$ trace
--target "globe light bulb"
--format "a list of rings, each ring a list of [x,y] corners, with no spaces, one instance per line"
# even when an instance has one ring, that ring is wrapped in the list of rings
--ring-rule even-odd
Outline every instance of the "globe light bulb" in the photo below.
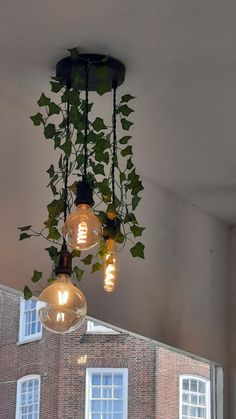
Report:
[[[73,285],[69,276],[65,274],[59,274],[56,281],[43,290],[39,297],[37,305],[37,312],[39,320],[45,328],[53,332],[63,334],[73,331],[79,327],[83,322],[86,316],[87,310],[87,303],[84,295],[78,288]]]
[[[98,242],[101,236],[102,232],[102,226],[100,222],[94,213],[90,205],[86,204],[78,204],[76,211],[68,216],[63,228],[63,233],[66,241],[72,249],[83,250],[87,250],[95,246]]]
[[[117,275],[117,247],[116,242],[112,239],[108,239],[106,245],[107,243],[107,252],[105,257],[104,266],[104,280],[103,284],[105,292],[112,292],[114,291],[116,287]]]

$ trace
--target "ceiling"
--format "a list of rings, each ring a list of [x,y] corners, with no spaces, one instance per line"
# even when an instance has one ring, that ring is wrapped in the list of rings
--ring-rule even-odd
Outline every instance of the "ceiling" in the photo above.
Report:
[[[81,52],[94,52],[111,54],[122,61],[127,69],[126,82],[120,91],[134,94],[137,98],[134,103],[136,109],[133,132],[135,147],[135,159],[139,172],[145,179],[156,183],[185,198],[229,224],[236,224],[236,56],[235,52],[236,32],[236,2],[216,0],[145,0],[80,0],[54,1],[9,0],[1,6],[0,45],[1,54],[0,77],[0,122],[1,144],[0,162],[1,178],[1,219],[2,245],[5,249],[3,265],[10,276],[17,267],[11,267],[9,256],[15,250],[16,230],[19,225],[40,224],[48,201],[47,178],[45,172],[54,156],[53,150],[42,138],[40,129],[32,126],[29,116],[37,112],[36,102],[42,91],[46,92],[57,61],[65,56],[67,48],[78,46]],[[25,253],[21,253],[17,263],[23,266],[25,262]],[[41,244],[35,244],[35,248],[41,256]],[[27,244],[29,258],[33,249]]]

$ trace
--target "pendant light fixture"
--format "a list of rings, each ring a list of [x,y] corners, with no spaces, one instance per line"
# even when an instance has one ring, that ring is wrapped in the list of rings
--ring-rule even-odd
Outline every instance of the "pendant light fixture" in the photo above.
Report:
[[[89,87],[90,61],[88,61],[87,65],[85,81],[85,115],[84,144],[83,151],[84,163],[83,176],[82,181],[77,182],[77,190],[75,204],[77,207],[76,211],[70,214],[66,220],[63,229],[63,233],[66,240],[72,249],[81,250],[87,250],[97,245],[102,234],[102,226],[99,220],[93,212],[92,207],[94,205],[92,188],[89,183],[87,174],[88,156],[88,150],[87,146],[88,140],[88,118],[89,108],[88,95]]]
[[[142,235],[144,228],[139,225],[135,212],[141,198],[140,194],[143,186],[132,159],[133,155],[131,136],[128,132],[133,123],[128,116],[134,111],[128,105],[135,97],[125,93],[117,102],[117,88],[124,83],[125,75],[125,67],[120,61],[112,57],[99,54],[81,54],[74,48],[70,50],[70,56],[58,61],[56,68],[56,76],[51,80],[52,99],[42,93],[37,103],[41,111],[31,117],[34,125],[43,127],[44,136],[60,153],[59,161],[51,165],[47,171],[50,178],[49,186],[53,195],[53,200],[47,205],[48,217],[39,232],[35,231],[31,225],[20,227],[20,240],[36,237],[41,237],[49,241],[50,245],[46,249],[54,265],[53,273],[48,280],[49,284],[39,296],[38,316],[44,327],[57,333],[65,333],[75,329],[82,323],[86,315],[87,306],[85,296],[73,283],[81,281],[86,270],[82,265],[91,266],[91,273],[101,272],[103,279],[103,289],[110,294],[117,288],[118,260],[118,251],[128,246],[132,257],[144,258],[144,244],[136,239]],[[112,123],[106,123],[92,108],[93,104],[89,102],[89,93],[94,92],[95,104],[98,96],[113,91]],[[42,272],[34,271],[32,282],[38,282],[43,276]],[[27,300],[33,295],[27,284],[24,289],[24,296]],[[74,202],[76,209],[72,210]],[[117,131],[118,121],[120,125]]]

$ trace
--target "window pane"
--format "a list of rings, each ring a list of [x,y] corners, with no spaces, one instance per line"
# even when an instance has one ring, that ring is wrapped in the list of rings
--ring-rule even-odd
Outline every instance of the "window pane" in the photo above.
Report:
[[[114,401],[113,404],[113,412],[122,412],[123,408],[123,401],[119,400],[120,401]]]
[[[119,399],[123,397],[123,393],[122,395],[123,392],[121,387],[119,388],[120,387],[114,389],[114,398],[115,398]]]
[[[108,398],[112,398],[112,388],[103,388],[103,390],[102,397],[107,399]]]
[[[92,390],[92,398],[101,398],[101,388],[97,387],[99,388],[93,387]]]
[[[197,392],[197,381],[195,380],[191,380],[191,384],[190,387],[191,391]]]
[[[103,400],[102,403],[102,412],[104,413],[108,413],[112,412],[112,401],[110,400]]]
[[[123,385],[123,376],[121,374],[117,375],[119,374],[115,374],[114,377],[114,384],[117,385]]]
[[[96,400],[92,400],[92,412],[101,412],[101,401]]]
[[[103,377],[103,385],[111,385],[112,383],[112,374],[104,374]]]
[[[206,389],[206,387],[205,383],[200,381],[199,384],[199,393],[205,393]]]
[[[204,395],[200,395],[199,398],[199,404],[205,406],[206,404],[206,399]]]
[[[183,380],[183,389],[185,390],[189,390],[189,380]]]
[[[101,418],[100,414],[92,414],[92,419],[101,419]]]
[[[92,377],[92,384],[95,385],[100,385],[101,383],[101,374],[93,374]]]

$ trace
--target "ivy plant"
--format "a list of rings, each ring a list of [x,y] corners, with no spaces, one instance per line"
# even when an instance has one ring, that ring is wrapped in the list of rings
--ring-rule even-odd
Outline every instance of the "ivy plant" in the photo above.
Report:
[[[112,237],[120,246],[120,250],[129,245],[131,256],[144,258],[144,245],[140,240],[145,227],[140,226],[135,215],[135,211],[141,199],[140,193],[143,189],[142,182],[133,162],[133,150],[130,132],[133,123],[130,119],[134,111],[130,104],[136,98],[128,93],[121,97],[116,109],[116,115],[120,126],[118,130],[124,133],[118,137],[117,146],[117,152],[115,160],[115,199],[112,200],[112,178],[111,174],[112,158],[112,146],[113,128],[111,123],[107,124],[101,116],[97,116],[89,121],[88,148],[88,178],[93,187],[95,203],[94,211],[103,226],[103,234],[96,252],[85,256],[81,251],[72,250],[73,264],[73,273],[76,281],[81,281],[84,273],[83,266],[91,265],[91,272],[96,272],[102,269],[106,250],[106,240]],[[52,194],[52,199],[47,206],[47,219],[43,222],[41,230],[37,231],[30,225],[19,227],[20,233],[19,241],[34,237],[41,237],[49,243],[45,249],[52,262],[52,273],[48,280],[49,284],[55,279],[54,270],[58,262],[62,242],[63,212],[64,208],[65,188],[64,184],[67,160],[68,166],[69,184],[67,194],[67,208],[69,213],[73,208],[77,181],[81,179],[84,159],[83,153],[84,135],[84,118],[85,104],[84,93],[78,89],[78,84],[81,80],[80,74],[74,73],[71,89],[67,89],[60,78],[52,76],[51,85],[52,98],[42,93],[37,102],[39,110],[36,114],[30,117],[34,125],[42,128],[45,139],[49,142],[61,153],[57,165],[51,164],[47,171],[49,178],[48,186]],[[97,95],[102,95],[110,90],[106,84],[106,68],[98,68],[98,76],[101,82],[97,91]],[[36,282],[40,281],[43,273],[34,269],[31,281]],[[23,296],[27,299],[31,297],[32,293],[29,287],[25,286]],[[70,53],[72,59],[77,59],[78,55],[77,49],[71,49]],[[67,103],[69,102],[69,134],[66,128],[67,122]],[[93,107],[93,103],[89,102],[89,112]]]

